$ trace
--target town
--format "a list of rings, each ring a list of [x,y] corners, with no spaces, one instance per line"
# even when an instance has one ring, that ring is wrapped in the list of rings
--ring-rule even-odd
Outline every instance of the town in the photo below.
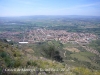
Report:
[[[60,41],[62,43],[67,43],[65,42],[73,41],[77,43],[88,43],[92,40],[96,40],[97,38],[97,36],[95,34],[91,33],[87,33],[73,32],[68,32],[64,30],[52,30],[48,29],[50,30],[43,28],[45,29],[40,28],[36,28],[38,29],[24,31],[22,32],[6,32],[0,33],[0,38],[6,38],[9,42],[11,40],[16,42],[23,43],[33,43],[46,41],[53,40]]]

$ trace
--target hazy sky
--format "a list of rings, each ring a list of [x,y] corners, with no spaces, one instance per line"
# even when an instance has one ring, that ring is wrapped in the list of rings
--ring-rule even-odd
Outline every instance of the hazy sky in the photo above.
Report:
[[[24,16],[39,15],[83,15],[96,16],[100,16],[100,0],[0,0],[0,16]]]

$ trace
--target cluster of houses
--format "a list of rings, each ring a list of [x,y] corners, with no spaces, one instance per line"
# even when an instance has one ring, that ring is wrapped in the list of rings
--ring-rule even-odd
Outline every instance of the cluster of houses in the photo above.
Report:
[[[71,41],[73,41],[79,43],[88,43],[92,40],[96,40],[97,38],[98,37],[94,34],[90,33],[83,33],[75,32],[77,33],[73,32],[68,32],[64,30],[55,30],[41,29],[33,29],[35,30],[31,30],[24,32],[6,32],[0,33],[0,38],[6,38],[12,40],[16,42],[19,42],[21,44],[33,43],[46,41],[47,40],[54,40],[62,42],[60,43],[65,43]]]
[[[62,42],[60,43],[65,43],[69,41],[82,42],[80,43],[84,42],[82,43],[88,43],[92,40],[96,40],[97,38],[97,36],[91,33],[82,33],[68,32],[64,30],[53,30],[41,29],[37,29],[35,30],[31,30],[25,34],[28,36],[25,36],[26,41],[34,43],[36,42],[40,42],[48,40],[54,40]]]

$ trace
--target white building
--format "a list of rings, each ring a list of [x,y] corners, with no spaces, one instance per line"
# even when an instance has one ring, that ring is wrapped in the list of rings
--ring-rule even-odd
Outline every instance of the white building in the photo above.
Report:
[[[27,44],[29,42],[19,42],[19,44]]]

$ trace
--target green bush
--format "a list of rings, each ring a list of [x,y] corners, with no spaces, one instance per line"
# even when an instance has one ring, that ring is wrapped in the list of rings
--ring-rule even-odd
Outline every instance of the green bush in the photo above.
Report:
[[[59,62],[62,62],[63,58],[60,56],[60,52],[56,50],[55,46],[50,45],[46,48],[47,47],[43,47],[43,49],[42,49],[44,53],[44,57],[46,57],[52,60],[55,60]]]
[[[31,61],[27,61],[27,65],[31,65]]]
[[[7,57],[7,53],[6,52],[2,52],[1,51],[0,56],[3,58]]]
[[[38,66],[37,61],[36,63],[35,61],[31,63],[33,67],[34,66]]]
[[[14,66],[16,68],[18,67],[21,66],[21,62],[18,58],[16,61],[15,59]]]
[[[27,61],[27,65],[36,66],[38,65],[36,61]]]

